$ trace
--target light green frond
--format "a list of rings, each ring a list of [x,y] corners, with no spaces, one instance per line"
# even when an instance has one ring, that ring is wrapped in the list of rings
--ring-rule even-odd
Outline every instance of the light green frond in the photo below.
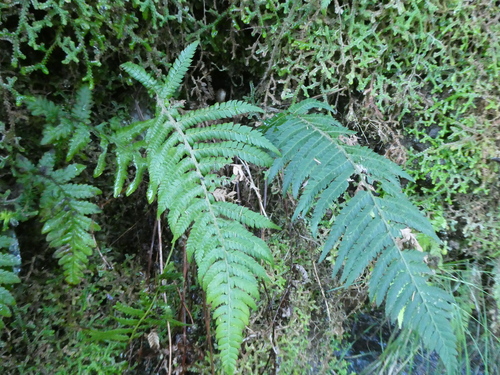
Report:
[[[11,284],[18,283],[21,281],[20,280],[13,272],[0,269],[0,284]],[[8,301],[4,302],[7,304]]]
[[[227,158],[229,165],[232,158],[237,157],[250,163],[262,166],[269,166],[273,160],[269,154],[261,149],[248,144],[230,141],[224,141],[226,142],[210,143],[199,143],[194,151],[195,157],[201,159],[212,157],[222,156]]]
[[[281,229],[265,217],[259,214],[254,212],[247,208],[242,206],[235,206],[234,204],[227,202],[216,202],[213,206],[217,213],[219,215],[223,217],[241,222],[243,224],[253,228],[264,228]]]
[[[176,91],[180,86],[181,82],[188,70],[194,55],[199,42],[196,41],[187,46],[181,53],[172,66],[169,71],[162,89],[158,91],[160,94],[160,98],[164,100],[169,99],[173,96]]]
[[[197,221],[207,212],[203,211],[206,210],[208,205],[206,201],[202,199],[198,198],[191,201],[188,207],[180,217],[177,222],[171,224],[172,230],[176,239],[180,237],[189,227],[192,223]]]
[[[208,215],[201,215],[194,223],[191,229],[186,246],[186,252],[189,261],[192,261],[196,255],[199,259],[203,259],[206,252],[206,248],[209,249],[213,247],[217,244],[218,239],[216,236],[218,233],[219,228],[211,226],[209,224],[212,218]]]
[[[131,76],[138,81],[145,87],[146,87],[151,94],[153,93],[157,94],[161,89],[160,83],[149,74],[140,66],[131,62],[127,62],[119,66]]]
[[[272,262],[271,252],[263,241],[246,228],[278,228],[266,218],[245,208],[229,202],[217,202],[213,193],[217,188],[223,187],[232,179],[218,172],[224,167],[233,163],[235,158],[261,166],[270,166],[273,160],[271,154],[278,152],[277,148],[259,132],[250,127],[232,123],[198,125],[203,122],[216,121],[250,112],[263,112],[260,108],[243,102],[232,101],[193,111],[179,111],[177,102],[167,103],[177,90],[190,65],[197,46],[196,42],[187,47],[174,63],[161,87],[141,68],[129,63],[121,66],[159,97],[157,116],[149,121],[145,141],[147,169],[149,174],[148,199],[151,203],[156,198],[158,202],[158,216],[167,211],[167,217],[174,241],[187,234],[186,252],[190,261],[194,259],[198,267],[198,278],[214,311],[216,323],[216,336],[224,369],[229,374],[233,374],[245,327],[249,320],[250,308],[256,307],[255,300],[258,296],[258,284],[257,277],[266,278],[266,273],[260,262],[265,261]],[[133,157],[124,154],[121,162],[120,187],[124,178],[125,168]]]
[[[181,215],[183,215],[186,210],[196,197],[203,195],[203,187],[198,184],[187,184],[175,190],[175,198],[170,195],[168,191],[161,192],[158,199],[158,204],[163,210],[169,207],[168,218],[169,222],[176,223],[178,222]],[[182,233],[186,230],[178,229],[176,233]],[[169,204],[171,200],[173,202]]]
[[[279,154],[279,150],[265,137],[259,131],[246,126],[232,123],[226,123],[222,124],[215,124],[209,127],[195,128],[191,128],[186,130],[187,141],[190,143],[195,142],[207,141],[215,139],[222,141],[235,141],[263,148],[271,151],[276,154]]]
[[[111,136],[114,142],[121,145],[129,145],[135,141],[141,136],[141,134],[151,127],[154,123],[154,119],[148,119],[150,120],[134,122],[130,124],[120,128]]]
[[[124,127],[120,127],[112,134],[107,136],[107,140],[108,144],[112,144],[115,146],[116,162],[116,169],[113,193],[115,197],[119,196],[124,188],[125,181],[128,176],[128,170],[131,163],[135,168],[135,176],[133,180],[126,189],[126,195],[132,194],[138,187],[141,182],[147,166],[146,161],[142,154],[145,147],[145,142],[142,135],[152,124],[152,119],[147,121],[135,122]],[[100,160],[103,154],[101,154],[94,176],[97,172],[98,167],[101,162],[100,171],[104,168],[104,161]]]
[[[240,101],[231,100],[223,103],[217,103],[209,107],[203,108],[189,112],[183,116],[179,126],[185,129],[192,127],[192,126],[201,122],[229,118],[247,113],[255,112],[260,113],[264,111],[256,106]]]
[[[149,121],[149,125],[147,129],[146,142],[147,146],[148,154],[155,154],[159,152],[160,148],[165,146],[166,140],[170,138],[170,136],[174,130],[172,125],[165,114],[161,113],[161,114],[154,118]],[[175,144],[177,140],[170,141]],[[178,135],[174,134],[173,136],[175,137]]]

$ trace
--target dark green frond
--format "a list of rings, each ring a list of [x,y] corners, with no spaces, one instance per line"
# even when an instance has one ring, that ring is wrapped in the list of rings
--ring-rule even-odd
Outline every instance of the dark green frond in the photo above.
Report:
[[[77,176],[85,169],[85,165],[73,163],[67,166],[63,169],[59,169],[51,172],[50,174],[56,183],[60,184],[65,183],[71,180]]]
[[[75,155],[84,149],[90,142],[90,131],[88,126],[79,126],[74,132],[70,140],[67,154],[66,161],[71,161]]]
[[[61,108],[51,101],[45,98],[31,98],[26,101],[26,105],[33,115],[38,116],[42,116],[46,118],[47,123],[51,124],[55,124],[60,116]]]
[[[114,319],[118,324],[119,328],[103,331],[94,330],[86,331],[91,340],[100,341],[110,341],[129,342],[132,340],[151,332],[152,329],[165,327],[169,324],[172,326],[182,326],[183,324],[175,320],[173,311],[158,297],[159,288],[155,294],[141,293],[140,298],[133,307],[120,302],[117,302],[113,307],[116,311]],[[179,279],[180,275],[172,271],[171,263],[165,267],[164,273],[164,278],[175,279]]]
[[[71,114],[73,115],[74,119],[82,123],[88,124],[90,121],[91,109],[93,104],[92,101],[92,92],[88,85],[83,85],[77,92],[76,97],[76,101],[72,107]]]
[[[372,277],[369,281],[370,297],[380,304],[385,301],[387,315],[394,321],[403,314],[403,325],[419,333],[428,349],[437,351],[450,372],[456,368],[456,341],[450,321],[451,311],[451,297],[439,288],[429,285],[430,271],[424,261],[424,254],[414,251],[404,251],[400,249],[401,229],[412,228],[439,241],[430,223],[401,191],[399,177],[410,178],[400,167],[367,148],[358,146],[348,137],[351,133],[330,116],[318,113],[306,114],[309,109],[332,109],[313,100],[307,100],[292,107],[288,112],[276,116],[268,121],[266,136],[281,150],[281,158],[276,159],[269,173],[270,179],[283,170],[283,192],[290,190],[299,201],[292,218],[305,217],[312,211],[310,222],[313,235],[327,211],[345,192],[351,184],[357,183],[357,188],[351,199],[342,204],[340,214],[336,217],[324,245],[320,260],[324,260],[334,247],[338,248],[333,274],[341,273],[340,280],[349,286],[376,261]]]
[[[411,204],[406,196],[401,193],[394,196],[388,195],[383,198],[376,198],[376,203],[380,210],[384,212],[384,218],[392,223],[400,223],[409,227],[411,227],[439,242],[440,240],[435,233],[430,222],[416,207]]]
[[[331,106],[326,103],[313,99],[306,99],[289,107],[288,110],[289,113],[297,115],[300,114],[305,114],[311,109],[324,109],[332,113],[336,112]]]
[[[33,115],[45,117],[46,122],[43,132],[42,145],[58,145],[62,144],[68,149],[67,153],[66,160],[70,161],[90,143],[91,133],[90,122],[91,124],[92,94],[89,86],[84,85],[76,92],[76,100],[69,112],[45,98],[28,98],[26,101],[27,106],[31,111]]]
[[[9,291],[10,285],[21,282],[14,270],[14,268],[20,264],[20,259],[14,255],[9,253],[11,248],[16,245],[16,240],[10,236],[1,234],[0,237],[0,329],[4,329],[4,324],[2,318],[11,316],[10,307],[15,304],[14,298]]]
[[[43,190],[40,201],[40,216],[44,224],[42,230],[51,247],[56,249],[54,256],[59,260],[59,264],[63,267],[67,282],[71,284],[78,284],[83,277],[83,272],[86,268],[87,260],[96,246],[95,240],[92,233],[101,229],[89,216],[101,212],[95,204],[83,199],[92,198],[96,195],[102,193],[99,189],[89,185],[68,183],[83,171],[83,166],[76,164],[72,164],[63,169],[54,171],[50,167],[40,179]],[[53,165],[49,158],[41,158],[40,166],[46,163]]]
[[[395,322],[402,315],[402,324],[407,327],[419,333],[426,347],[431,351],[435,350],[439,354],[449,373],[453,373],[457,366],[456,338],[449,320],[452,314],[453,304],[453,298],[441,289],[428,283],[428,277],[431,273],[424,260],[425,254],[417,251],[401,251],[397,246],[393,246],[382,255],[380,261],[376,263],[369,286],[370,298],[380,304],[385,298],[386,302],[386,313]]]
[[[396,188],[397,191],[401,191],[399,180],[400,177],[410,180],[413,179],[397,165],[386,158],[373,152],[373,151],[366,147],[343,145],[343,147],[349,155],[352,161],[355,165],[358,172],[370,177],[371,178],[381,182],[386,189]]]

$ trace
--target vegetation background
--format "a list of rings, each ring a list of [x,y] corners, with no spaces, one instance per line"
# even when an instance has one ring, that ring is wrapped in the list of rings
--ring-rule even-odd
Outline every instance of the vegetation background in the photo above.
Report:
[[[161,77],[188,44],[196,40],[200,43],[191,68],[177,97],[190,109],[203,108],[220,100],[220,95],[254,104],[272,115],[305,98],[317,98],[336,108],[338,121],[358,133],[358,141],[402,166],[416,181],[403,181],[409,198],[426,212],[443,244],[418,236],[419,245],[428,253],[438,281],[455,296],[455,330],[460,343],[460,374],[500,374],[500,235],[499,182],[500,150],[500,5],[493,1],[368,1],[276,1],[167,1],[146,0],[114,1],[7,1],[0,2],[0,125],[2,136],[0,148],[2,247],[6,256],[0,281],[13,297],[2,303],[3,324],[0,369],[8,374],[78,374],[167,373],[169,358],[176,373],[212,373],[221,361],[212,349],[209,314],[204,295],[181,246],[172,254],[176,268],[161,270],[163,252],[159,238],[168,243],[173,235],[157,221],[155,209],[146,202],[146,187],[138,184],[134,194],[117,198],[114,162],[106,152],[105,133],[155,114],[146,89],[137,86],[119,66],[131,61]],[[250,186],[259,186],[281,233],[263,231],[277,263],[266,271],[271,281],[262,284],[260,305],[252,315],[237,367],[241,374],[358,373],[443,373],[442,365],[409,333],[391,325],[367,300],[368,290],[363,278],[347,289],[331,278],[330,267],[315,262],[337,208],[332,206],[316,237],[304,236],[304,222],[289,223],[295,201],[291,195],[284,197],[265,186],[260,168],[245,171],[242,163],[241,180],[232,193],[242,205],[258,210],[259,200]],[[53,217],[62,213],[69,201],[77,202],[83,227],[72,227],[85,233],[78,240],[85,256],[68,266]],[[64,198],[46,187],[53,183],[80,185]],[[120,178],[133,186],[127,163]],[[168,280],[167,287],[157,289],[160,270]],[[20,270],[12,269],[13,258],[21,256]],[[159,304],[162,295],[168,296],[168,304]]]

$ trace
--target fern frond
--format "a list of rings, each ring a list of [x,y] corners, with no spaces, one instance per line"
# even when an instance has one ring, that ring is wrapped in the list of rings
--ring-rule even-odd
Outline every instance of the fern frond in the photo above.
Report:
[[[314,99],[306,99],[289,107],[287,111],[289,113],[297,115],[300,114],[305,114],[311,109],[324,109],[332,113],[335,113],[335,110],[331,106],[326,103],[318,101]]]
[[[142,336],[147,332],[157,328],[166,328],[168,325],[173,326],[182,326],[183,324],[173,318],[174,313],[170,307],[157,298],[164,288],[157,288],[156,292],[153,296],[149,293],[141,293],[138,300],[133,307],[120,302],[117,302],[113,307],[116,311],[115,321],[119,324],[119,328],[104,331],[94,330],[86,331],[92,340],[103,341],[129,342],[132,340]],[[182,275],[176,272],[172,263],[169,263],[165,268],[162,278],[172,280],[178,280]],[[175,289],[174,285],[170,285],[171,290]]]
[[[183,50],[170,69],[166,78],[165,83],[162,89],[158,94],[161,99],[166,100],[171,98],[180,86],[183,79],[188,70],[197,47],[199,42],[195,41],[189,45]]]
[[[83,86],[76,92],[76,99],[69,113],[63,108],[44,98],[28,98],[26,103],[33,115],[45,117],[46,121],[43,132],[42,145],[58,145],[64,142],[68,149],[66,159],[66,161],[70,161],[90,143],[91,133],[91,123],[90,119],[92,103],[92,92],[88,86]]]
[[[34,116],[42,116],[46,118],[47,122],[51,124],[55,123],[58,119],[60,114],[61,108],[51,101],[47,99],[42,97],[43,98],[31,98],[26,101],[27,106]]]
[[[369,284],[369,290],[370,298],[380,304],[385,297],[386,303],[385,309],[387,314],[394,322],[402,313],[402,325],[419,333],[426,347],[430,350],[435,351],[439,354],[449,373],[453,373],[457,367],[456,337],[450,323],[450,318],[453,313],[453,297],[436,286],[429,284],[428,279],[432,273],[425,263],[425,254],[418,251],[410,250],[402,251],[395,246],[385,251],[380,260],[376,263]]]
[[[229,374],[233,374],[243,336],[243,331],[249,320],[250,308],[254,308],[258,292],[257,277],[266,278],[266,273],[260,261],[272,262],[271,253],[264,241],[252,234],[249,228],[278,228],[267,218],[230,202],[217,202],[213,194],[216,188],[227,185],[229,179],[216,173],[221,169],[232,162],[235,157],[262,166],[269,166],[273,160],[269,153],[277,152],[276,147],[257,131],[249,127],[231,123],[216,124],[206,127],[196,127],[201,122],[217,120],[250,112],[262,112],[258,107],[241,102],[233,101],[181,114],[178,103],[168,101],[177,90],[191,62],[197,43],[192,43],[179,57],[173,65],[162,87],[158,88],[156,82],[151,82],[147,73],[128,63],[124,68],[156,94],[158,106],[156,117],[148,122],[149,126],[146,136],[147,167],[149,174],[148,201],[152,202],[157,197],[159,215],[166,211],[174,242],[189,231],[186,249],[189,260],[195,260],[198,267],[198,278],[207,295],[207,302],[213,307],[216,324],[216,335],[224,370]]]
[[[10,247],[14,245],[14,241],[11,237],[4,235],[0,235],[0,330],[5,327],[2,318],[11,316],[10,306],[15,305],[15,299],[9,291],[8,288],[13,284],[21,282],[19,278],[13,271],[13,267],[17,266],[21,263],[15,255],[6,253]]]
[[[133,193],[137,188],[142,180],[143,175],[147,168],[146,160],[143,154],[145,147],[145,143],[141,138],[146,129],[150,126],[151,120],[137,122],[116,130],[112,135],[108,136],[108,142],[115,145],[116,161],[117,166],[114,185],[114,196],[117,197],[121,194],[126,179],[128,175],[128,169],[131,162],[134,166],[136,171],[134,179],[129,185],[126,191],[127,196]]]
[[[74,119],[83,123],[88,124],[90,121],[91,109],[93,104],[92,101],[92,92],[89,86],[84,85],[77,91],[76,95],[76,99],[74,105],[72,106],[71,113]]]
[[[84,126],[77,126],[70,140],[67,154],[66,161],[71,161],[75,155],[84,149],[90,142],[90,130],[88,126],[82,125]]]
[[[212,106],[191,111],[185,114],[180,122],[179,126],[184,129],[188,128],[201,122],[215,120],[223,118],[227,118],[251,112],[264,112],[261,108],[255,106],[241,101],[233,100],[221,103],[217,103]],[[210,130],[211,128],[205,128]]]
[[[156,93],[161,87],[159,82],[150,75],[140,66],[136,64],[129,62],[124,63],[120,66],[124,70],[131,76],[138,81],[145,87],[147,88],[150,93]]]
[[[403,325],[419,333],[429,350],[436,350],[451,373],[456,367],[456,340],[450,320],[452,309],[452,298],[442,290],[429,284],[429,278],[432,274],[425,262],[425,254],[415,251],[400,250],[401,229],[413,228],[439,241],[429,222],[401,191],[399,177],[411,178],[395,164],[364,147],[356,146],[347,136],[353,133],[343,127],[329,115],[316,113],[308,115],[307,110],[330,108],[312,100],[308,100],[292,107],[290,111],[276,116],[268,122],[266,136],[280,148],[282,156],[275,161],[269,175],[272,179],[279,171],[284,170],[283,191],[290,189],[299,202],[292,218],[305,217],[312,210],[310,225],[314,235],[319,223],[331,205],[335,203],[353,181],[357,181],[358,187],[353,197],[342,205],[340,213],[336,218],[324,245],[320,260],[324,260],[333,248],[338,245],[338,252],[333,271],[334,276],[342,269],[340,280],[349,286],[376,261],[372,276],[368,281],[370,297],[379,305],[385,300],[386,313],[394,321],[403,314]]]
[[[69,182],[83,171],[84,166],[76,164],[72,164],[63,169],[53,170],[54,158],[52,153],[46,153],[39,163],[38,169],[45,171],[39,178],[43,190],[40,201],[40,216],[44,224],[42,230],[51,247],[56,248],[54,256],[59,260],[59,264],[63,267],[66,281],[71,284],[78,284],[83,277],[83,272],[93,249],[97,245],[91,233],[101,228],[88,216],[101,212],[95,204],[83,199],[92,198],[101,192],[98,188],[85,184],[77,184]]]
[[[87,332],[90,338],[95,341],[118,342],[128,342],[130,339],[130,335],[133,329],[129,328],[117,328],[119,329],[107,330],[106,331],[92,330]]]

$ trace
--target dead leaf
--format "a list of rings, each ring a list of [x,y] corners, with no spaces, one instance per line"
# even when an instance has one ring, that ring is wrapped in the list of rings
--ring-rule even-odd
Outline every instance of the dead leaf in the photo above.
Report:
[[[413,248],[421,252],[425,251],[423,249],[418,242],[415,235],[412,233],[410,228],[401,229],[402,237],[397,239],[398,246],[400,249],[407,248]]]

